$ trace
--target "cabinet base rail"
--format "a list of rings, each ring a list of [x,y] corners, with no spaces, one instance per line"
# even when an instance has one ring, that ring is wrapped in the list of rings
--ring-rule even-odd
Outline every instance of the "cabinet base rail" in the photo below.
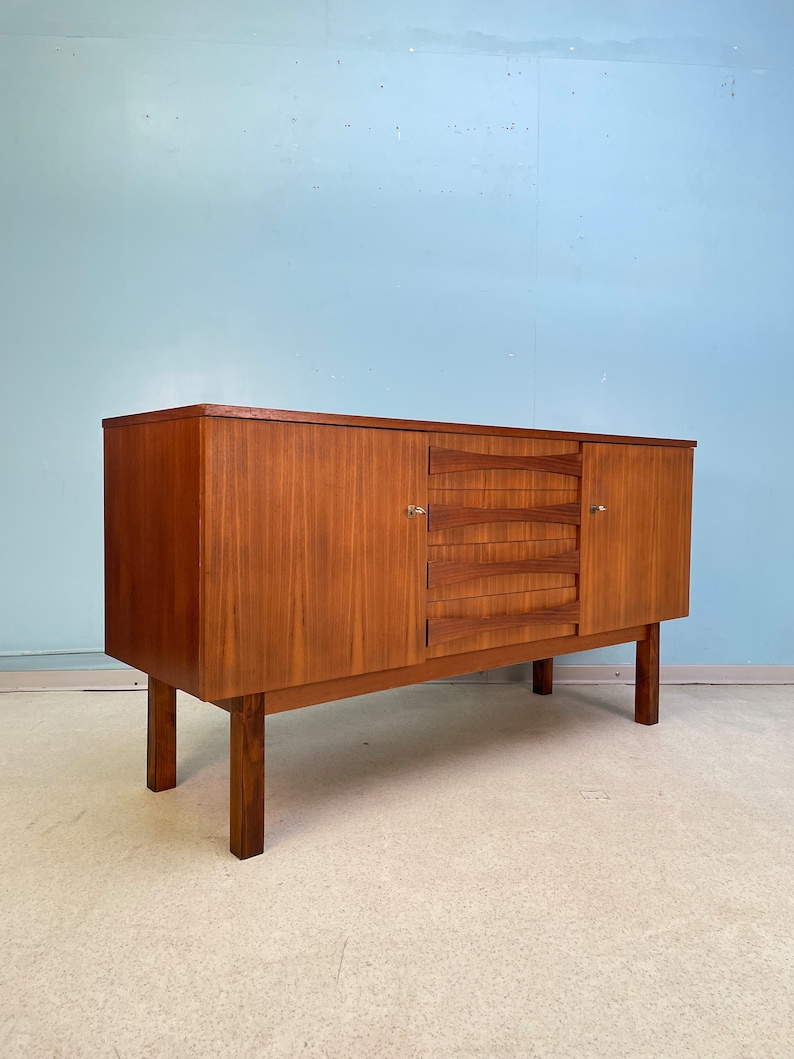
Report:
[[[577,637],[573,648],[569,637],[434,660],[404,669],[364,675],[295,688],[251,693],[217,700],[213,703],[230,713],[230,851],[241,860],[260,855],[264,849],[265,774],[264,769],[265,715],[318,703],[463,673],[519,661],[533,661],[533,693],[544,695],[553,693],[553,655],[636,641],[635,722],[649,726],[658,723],[659,691],[659,622],[610,634]],[[153,791],[163,791],[177,786],[176,688],[150,674],[148,684],[147,786]]]

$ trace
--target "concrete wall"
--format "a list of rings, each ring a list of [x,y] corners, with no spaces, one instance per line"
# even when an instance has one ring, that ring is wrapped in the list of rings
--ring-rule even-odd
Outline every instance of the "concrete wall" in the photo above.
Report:
[[[0,25],[0,652],[102,647],[101,417],[197,401],[697,438],[692,615],[664,629],[663,659],[680,664],[793,663],[791,413],[794,394],[791,340],[794,7],[781,3],[533,2],[377,3],[372,0],[120,4],[40,2],[4,4]],[[626,661],[631,653],[618,647],[586,660]]]

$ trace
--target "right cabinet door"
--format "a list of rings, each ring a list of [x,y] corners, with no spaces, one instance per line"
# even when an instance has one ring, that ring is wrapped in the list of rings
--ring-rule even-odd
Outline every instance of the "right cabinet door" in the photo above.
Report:
[[[689,574],[693,449],[684,447],[606,443],[583,443],[582,448],[580,608],[580,636],[657,622],[689,614]]]

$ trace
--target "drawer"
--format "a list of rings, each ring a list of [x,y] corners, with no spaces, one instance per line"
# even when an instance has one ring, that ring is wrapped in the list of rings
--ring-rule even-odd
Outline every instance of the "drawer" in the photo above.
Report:
[[[578,526],[574,525],[529,521],[486,522],[449,528],[436,531],[428,531],[428,548],[447,545],[454,546],[488,544],[501,544],[525,542],[560,542],[560,550],[567,546],[576,547]]]
[[[575,587],[580,565],[580,557],[573,538],[564,540],[507,542],[503,544],[457,545],[431,546],[428,550],[427,599],[431,601],[546,589]]]
[[[430,434],[429,439],[429,484],[431,488],[487,488],[578,489],[578,480],[581,476],[581,448],[576,442],[460,435]]]
[[[428,658],[575,634],[579,608],[576,586],[562,588],[488,595],[468,598],[429,602],[427,607],[428,621]]]
[[[578,598],[581,455],[578,442],[439,434],[430,436],[428,463],[428,574],[427,584],[428,658],[575,634],[578,617]]]

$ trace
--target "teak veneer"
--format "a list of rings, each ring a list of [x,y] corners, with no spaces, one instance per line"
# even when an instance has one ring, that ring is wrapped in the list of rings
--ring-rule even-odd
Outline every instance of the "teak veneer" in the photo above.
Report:
[[[176,688],[230,711],[230,845],[240,859],[260,854],[264,843],[264,714],[519,662],[533,662],[533,691],[552,693],[553,656],[631,641],[638,645],[634,719],[646,725],[658,722],[659,622],[688,614],[693,442],[331,415],[210,405],[197,405],[105,420],[106,653],[149,674],[148,786],[155,792],[176,786]]]

